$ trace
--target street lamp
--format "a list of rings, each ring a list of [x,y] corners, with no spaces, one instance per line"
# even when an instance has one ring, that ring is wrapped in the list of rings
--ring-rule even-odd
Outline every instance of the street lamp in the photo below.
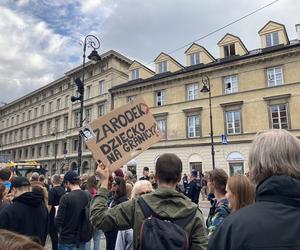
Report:
[[[80,101],[80,110],[79,115],[80,113],[79,127],[83,127],[83,110],[84,104],[83,106],[84,100],[84,86],[85,72],[84,74],[85,69],[86,49],[88,45],[88,47],[92,47],[93,49],[91,53],[88,57],[93,64],[94,64],[101,60],[101,58],[98,53],[97,50],[100,46],[100,42],[98,38],[96,36],[92,35],[87,35],[84,40],[83,45],[83,54],[82,75],[82,81],[79,77],[75,79],[75,83],[77,86],[77,91],[80,95],[78,97],[72,96],[71,98],[71,102]],[[78,163],[77,165],[78,175],[80,175],[81,162],[82,158],[82,139],[80,134],[79,133],[78,142]]]
[[[203,75],[202,78],[203,87],[202,88],[200,91],[200,92],[204,93],[204,94],[208,92],[209,94],[209,102],[210,120],[210,131],[211,147],[212,165],[213,169],[215,169],[215,154],[214,147],[213,130],[212,112],[211,103],[211,87],[209,78],[207,75]]]

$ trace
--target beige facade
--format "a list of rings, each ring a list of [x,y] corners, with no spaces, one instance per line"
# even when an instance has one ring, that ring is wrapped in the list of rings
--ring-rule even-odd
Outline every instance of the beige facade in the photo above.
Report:
[[[158,73],[153,77],[128,82],[111,89],[114,99],[114,107],[123,106],[128,100],[127,96],[137,96],[142,95],[151,109],[160,127],[165,133],[165,138],[128,164],[131,169],[135,167],[140,176],[143,166],[147,166],[154,171],[155,161],[160,154],[167,152],[175,153],[183,160],[184,172],[188,172],[193,168],[197,168],[203,172],[212,169],[210,138],[209,105],[208,94],[204,95],[200,91],[203,85],[202,76],[206,75],[210,78],[212,98],[212,109],[216,167],[224,168],[228,173],[233,174],[239,172],[244,173],[248,171],[247,161],[250,144],[257,132],[263,130],[271,128],[280,128],[287,129],[293,134],[300,137],[300,44],[298,40],[286,43],[281,38],[282,27],[277,30],[271,30],[272,33],[278,31],[279,43],[266,48],[267,41],[263,47],[249,52],[238,37],[228,34],[224,36],[218,44],[220,48],[220,59],[213,61],[201,61],[201,54],[199,64],[190,66],[189,59],[187,59],[187,66],[182,70],[173,71],[167,75]],[[205,53],[201,46],[194,45],[186,51],[186,57],[191,53]],[[263,39],[267,39],[265,31],[275,23],[270,21],[264,28]],[[222,135],[226,135],[228,144],[222,144]],[[228,45],[234,45],[225,54]]]
[[[79,122],[79,102],[72,103],[70,97],[77,94],[74,79],[82,76],[82,68],[80,66],[70,71],[65,73],[65,76],[27,95],[0,108],[0,155],[16,162],[23,161],[37,161],[48,170],[48,174],[60,173],[70,169],[75,169],[77,165],[78,130]],[[123,83],[128,81],[128,69],[132,61],[118,53],[114,51],[109,51],[101,55],[102,61],[94,65],[89,62],[86,65],[85,72],[84,115],[85,123],[94,119],[110,111],[112,103],[108,90],[118,84]],[[95,164],[90,152],[83,146],[82,172],[93,171]],[[55,169],[55,150],[57,163]]]

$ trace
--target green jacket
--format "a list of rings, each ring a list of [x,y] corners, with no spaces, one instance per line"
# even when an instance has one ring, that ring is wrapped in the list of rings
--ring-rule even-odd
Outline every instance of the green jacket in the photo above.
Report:
[[[191,241],[190,244],[190,249],[205,250],[207,249],[207,237],[204,226],[202,213],[201,213],[196,204],[192,203],[189,198],[174,190],[163,188],[158,188],[157,190],[151,193],[143,195],[145,201],[160,217],[174,219],[185,218],[197,209],[195,217],[186,225],[185,230],[189,233]],[[139,234],[140,228],[145,218],[141,209],[136,199],[132,199],[126,202],[120,204],[110,209],[107,208],[108,189],[100,188],[97,194],[91,202],[90,211],[90,220],[94,227],[99,228],[105,231],[112,230],[123,230],[133,228],[134,233],[133,237],[134,245],[134,249],[139,249]]]

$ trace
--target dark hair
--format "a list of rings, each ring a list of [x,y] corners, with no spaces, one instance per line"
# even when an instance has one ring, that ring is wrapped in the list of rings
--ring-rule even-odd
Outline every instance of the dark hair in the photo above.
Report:
[[[40,175],[39,177],[39,181],[43,183],[45,180],[45,176],[44,175]]]
[[[28,237],[20,234],[5,230],[1,229],[0,230],[0,235],[1,249],[20,250],[44,250],[44,248],[40,245],[37,243],[33,241]]]
[[[169,153],[161,155],[158,159],[157,159],[155,168],[156,176],[160,183],[162,182],[165,183],[175,184],[179,182],[181,177],[182,169],[182,162],[179,157],[174,154]]]
[[[89,178],[88,176],[87,183],[87,188],[90,193],[93,193],[93,189],[96,188],[97,188],[97,181],[95,176],[90,176]]]
[[[113,183],[114,184],[118,185],[118,188],[117,188],[115,196],[118,197],[126,196],[127,195],[126,190],[126,183],[124,179],[120,177],[115,177]]]
[[[9,180],[11,176],[11,172],[9,168],[4,168],[0,170],[0,179],[3,181],[7,181]]]
[[[209,171],[207,175],[208,175],[208,180],[213,183],[216,190],[225,195],[226,193],[226,186],[228,178],[228,176],[226,172],[222,169],[214,169],[210,171]]]
[[[2,201],[2,200],[4,197],[5,189],[6,189],[4,184],[2,183],[0,183],[0,205]]]
[[[69,181],[66,181],[73,185],[80,185],[81,183],[81,182],[79,178],[78,179],[74,179]]]

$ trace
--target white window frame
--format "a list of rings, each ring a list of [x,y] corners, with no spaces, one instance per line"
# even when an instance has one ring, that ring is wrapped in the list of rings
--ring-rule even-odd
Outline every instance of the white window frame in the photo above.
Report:
[[[60,110],[61,103],[61,99],[59,99],[61,98],[57,99],[56,104],[56,109],[57,111]]]
[[[88,123],[92,121],[92,108],[90,107],[91,108],[86,108],[85,113],[85,121]]]
[[[225,58],[228,57],[236,55],[236,52],[235,43],[230,43],[232,44],[225,45],[223,46],[224,52],[224,56]],[[231,54],[231,50],[230,49],[233,44],[234,52],[234,54]],[[228,55],[226,55],[225,51],[229,52],[228,53]]]
[[[189,101],[198,99],[199,95],[199,85],[198,83],[194,83],[192,84],[188,84],[186,88],[187,96],[187,100]]]
[[[69,106],[69,100],[70,98],[68,94],[66,97],[65,95],[65,108],[68,108]]]
[[[52,111],[52,102],[49,102],[48,105],[48,113],[51,113]]]
[[[167,137],[167,122],[165,117],[162,118],[162,117],[158,118],[157,117],[156,122],[158,127],[160,131],[164,134],[164,138],[162,139],[166,139]]]
[[[168,68],[167,61],[162,61],[158,63],[158,73],[162,73],[167,72]]]
[[[200,64],[200,53],[198,52],[194,53],[191,53],[190,56],[190,65],[193,65]]]
[[[241,117],[241,111],[239,110],[234,110],[230,111],[226,111],[225,113],[226,121],[226,131],[228,135],[239,134],[241,134],[242,130]],[[237,113],[239,118],[240,119],[237,119],[238,123],[239,121],[239,126],[237,127],[235,123],[236,121],[236,118],[235,120]],[[229,117],[230,117],[232,121],[229,122]],[[229,130],[232,129],[232,132]],[[239,131],[237,131],[238,129],[239,127]]]
[[[282,66],[276,66],[278,67],[267,68],[267,75],[268,87],[270,87],[279,86],[284,84],[283,74],[283,70]]]
[[[99,87],[99,95],[101,95],[105,94],[105,81],[104,80],[100,80],[98,85]]]
[[[165,90],[159,90],[161,91],[157,91],[155,95],[156,95],[156,106],[161,106],[165,105]]]
[[[237,75],[230,75],[232,76],[228,76],[224,77],[224,92],[225,94],[229,94],[238,92],[238,79]],[[229,85],[230,83],[230,87],[229,89]]]
[[[139,78],[139,69],[133,69],[131,73],[132,73],[132,80],[140,79]]]
[[[99,104],[98,107],[98,117],[100,117],[104,115],[105,115],[105,104]]]
[[[188,138],[191,138],[200,137],[200,115],[188,115],[187,118],[187,127],[188,131],[187,132]],[[198,126],[198,130],[197,129]],[[198,132],[198,135],[197,133]]]
[[[288,105],[287,103],[283,103],[283,104],[270,105],[269,110],[270,113],[271,123],[272,128],[279,129],[289,129],[289,122],[288,109]],[[283,105],[285,106],[286,122],[286,127],[282,127],[283,123],[281,120],[283,117],[281,115],[280,106],[284,106]],[[274,119],[277,119],[274,117],[273,119],[272,114],[276,112],[273,112],[272,109],[276,107],[277,110],[276,110],[278,122],[278,127],[274,127]]]
[[[278,32],[271,32],[273,33],[269,33],[265,35],[266,43],[266,47],[270,47],[275,46],[280,44],[279,41],[279,36]],[[278,43],[275,43],[275,37],[274,39],[275,34],[277,35]],[[271,38],[270,39],[271,44],[270,42],[270,44],[267,43],[268,39],[267,37]]]
[[[86,88],[86,99],[90,99],[92,96],[92,85],[88,85]]]

